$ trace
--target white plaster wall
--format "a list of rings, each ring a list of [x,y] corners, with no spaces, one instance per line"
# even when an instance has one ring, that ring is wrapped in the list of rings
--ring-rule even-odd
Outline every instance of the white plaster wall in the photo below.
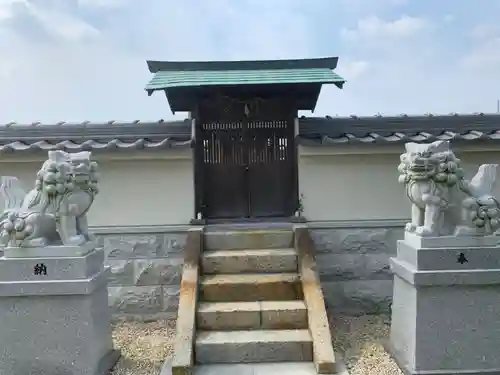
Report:
[[[309,221],[342,221],[407,219],[410,215],[410,206],[403,188],[397,181],[397,167],[402,147],[392,148],[376,147],[372,149],[365,147],[357,149],[350,146],[346,148],[335,147],[329,148],[299,148],[299,189],[303,196],[304,214]],[[90,226],[144,226],[188,224],[194,214],[194,191],[192,151],[188,150],[171,150],[160,153],[139,152],[135,154],[126,152],[106,155],[95,154],[101,168],[101,191],[89,214]],[[0,157],[0,175],[13,175],[19,177],[27,190],[32,187],[36,173],[44,157],[12,156]],[[497,150],[474,149],[461,151],[457,148],[456,153],[464,162],[467,177],[471,177],[481,163],[500,163],[500,146]],[[496,188],[496,195],[500,197],[500,182]]]
[[[118,157],[105,155],[98,155],[94,158],[99,162],[101,175],[100,192],[89,214],[89,226],[142,226],[188,224],[194,215],[194,200],[193,167],[191,150],[170,150],[160,154],[143,152],[136,155],[125,153]],[[34,178],[41,165],[42,158],[28,160],[23,157],[12,157],[8,160],[0,160],[0,175],[10,175],[17,176],[23,183],[26,189],[32,188],[34,182]]]
[[[366,148],[357,150],[353,146],[343,149],[331,147],[319,148],[299,147],[299,190],[303,196],[304,216],[311,221],[386,220],[408,219],[410,215],[410,204],[405,194],[404,187],[397,182],[398,175],[397,168],[399,161],[399,156],[404,147],[386,148],[376,147],[372,149]],[[472,177],[481,163],[500,163],[500,149],[487,151],[479,149],[461,151],[459,148],[455,153],[461,158],[468,178]],[[500,180],[496,187],[496,195],[500,197]]]

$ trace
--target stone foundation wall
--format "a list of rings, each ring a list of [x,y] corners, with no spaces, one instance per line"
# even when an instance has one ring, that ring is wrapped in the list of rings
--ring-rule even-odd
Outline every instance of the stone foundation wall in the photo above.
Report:
[[[186,230],[174,230],[160,232],[146,231],[141,231],[137,233],[107,233],[103,230],[97,230],[96,236],[106,255],[106,263],[111,269],[112,274],[109,285],[109,301],[114,318],[122,318],[148,320],[176,317],[183,259],[182,251],[187,237]]]
[[[115,318],[125,318],[147,320],[176,317],[183,258],[182,252],[187,236],[186,228],[163,230],[159,231],[145,230],[130,231],[119,233],[106,232],[104,228],[95,231],[100,245],[104,247],[106,255],[106,264],[111,267],[112,274],[109,286],[109,302]],[[353,315],[387,312],[390,307],[392,292],[392,275],[389,268],[389,257],[396,255],[396,241],[403,238],[403,229],[401,225],[391,225],[385,226],[358,228],[353,226],[345,227],[311,226],[311,233],[316,246],[317,253],[316,257],[324,294],[328,307],[339,313]]]
[[[316,257],[325,298],[328,307],[339,313],[351,315],[356,315],[387,312],[389,311],[392,298],[392,276],[389,265],[389,258],[396,254],[396,244],[398,240],[403,238],[403,229],[400,225],[393,227],[355,228],[312,228],[311,233],[316,246],[317,253]]]

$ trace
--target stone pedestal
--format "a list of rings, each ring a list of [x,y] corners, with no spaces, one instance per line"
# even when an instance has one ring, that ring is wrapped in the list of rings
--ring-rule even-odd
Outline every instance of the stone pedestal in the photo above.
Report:
[[[500,374],[500,257],[500,237],[493,236],[481,237],[453,237],[423,238],[406,232],[404,240],[398,242],[397,257],[391,259],[391,268],[394,274],[394,284],[391,331],[389,349],[401,368],[408,374],[417,375]]]
[[[0,375],[26,374],[47,375],[106,375],[119,358],[119,352],[113,350],[107,289],[108,269],[104,267],[104,253],[102,249],[96,250],[92,247],[55,246],[37,249],[5,249],[4,257],[0,258]]]

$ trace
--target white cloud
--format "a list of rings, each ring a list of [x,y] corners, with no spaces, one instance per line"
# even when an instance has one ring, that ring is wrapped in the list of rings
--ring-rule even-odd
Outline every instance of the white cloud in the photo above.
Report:
[[[146,59],[205,60],[285,58],[310,56],[310,24],[306,17],[292,8],[288,9],[280,1],[270,4],[266,1],[254,0],[253,4],[223,0],[212,2],[157,0],[150,8],[133,1],[124,2],[119,12],[96,11],[99,18],[91,18],[77,8],[61,5],[59,0],[45,0],[44,5],[24,7],[11,24],[0,30],[0,55],[7,57],[0,60],[0,100],[3,108],[10,108],[0,114],[0,122],[41,120],[46,121],[95,119],[136,119],[167,118],[171,116],[164,95],[158,93],[148,98],[143,89],[150,77],[146,64]],[[301,0],[286,2],[299,4]],[[38,27],[35,34],[31,28]]]
[[[346,79],[350,80],[357,79],[361,77],[369,71],[370,66],[369,62],[360,60],[356,61],[343,60],[341,65],[338,70],[340,75],[344,77],[349,77]]]
[[[500,29],[497,25],[485,24],[478,24],[471,30],[470,35],[473,37],[480,39],[488,38],[499,34]]]
[[[0,22],[7,19],[11,18],[13,16],[12,11],[12,5],[13,5],[11,0],[7,1],[8,0],[0,0]]]
[[[27,4],[27,9],[34,19],[38,20],[40,23],[51,36],[70,42],[78,42],[94,38],[99,36],[100,32],[95,28],[81,19],[69,13],[56,8],[48,8],[31,4]]]
[[[370,14],[377,11],[389,9],[394,8],[399,8],[404,6],[408,4],[409,0],[349,0],[339,0],[337,6],[347,11],[356,14]]]
[[[417,35],[429,26],[429,22],[422,18],[412,17],[404,15],[393,21],[385,21],[376,16],[371,16],[358,20],[356,28],[350,29],[344,27],[341,31],[341,36],[350,41],[352,41],[366,38],[377,39],[397,38],[401,39],[411,37]]]
[[[475,46],[463,45],[474,41],[465,31],[475,25],[464,26],[459,16],[444,28],[434,27],[433,19],[443,23],[447,17],[410,9],[415,2],[394,0],[336,0],[329,9],[325,0],[219,0],[212,2],[196,0],[149,0],[148,7],[136,0],[0,0],[0,101],[3,109],[0,113],[0,123],[10,121],[109,120],[155,119],[171,117],[165,97],[160,92],[148,98],[143,89],[150,76],[145,63],[147,59],[196,60],[302,58],[340,55],[338,71],[347,81],[344,90],[326,86],[322,91],[316,114],[356,114],[434,112],[438,113],[488,111],[492,99],[496,103],[500,78],[499,44],[492,35],[475,41]],[[472,20],[477,8],[471,2],[469,14]],[[435,2],[422,0],[430,10]]]
[[[78,0],[78,5],[81,7],[85,8],[104,9],[115,9],[124,6],[127,0]]]
[[[24,6],[28,4],[28,0],[0,0],[0,22],[10,19],[15,16],[14,15],[15,7],[18,6]]]
[[[500,66],[500,37],[495,37],[497,38],[492,38],[485,41],[479,45],[466,55],[461,61],[462,66],[466,68],[478,69],[479,68],[494,68],[498,69]]]

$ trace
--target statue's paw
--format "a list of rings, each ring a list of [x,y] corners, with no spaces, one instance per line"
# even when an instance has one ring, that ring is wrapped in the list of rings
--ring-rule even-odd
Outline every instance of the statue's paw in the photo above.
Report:
[[[423,226],[419,226],[421,227],[416,228],[415,233],[420,236],[425,237],[429,237],[434,235],[434,232],[427,227]]]
[[[457,226],[453,234],[455,236],[471,236],[483,234],[487,234],[485,233],[480,233],[482,232],[478,228],[474,227],[470,227],[462,225],[458,226]]]
[[[70,237],[65,243],[65,245],[74,246],[80,246],[87,242],[87,239],[82,235],[75,235],[77,236]]]
[[[405,227],[405,230],[408,232],[415,232],[415,231],[417,227],[415,224],[411,223],[407,223]]]
[[[48,245],[48,240],[42,237],[40,237],[38,238],[28,239],[23,241],[21,244],[21,247],[44,247]]]

